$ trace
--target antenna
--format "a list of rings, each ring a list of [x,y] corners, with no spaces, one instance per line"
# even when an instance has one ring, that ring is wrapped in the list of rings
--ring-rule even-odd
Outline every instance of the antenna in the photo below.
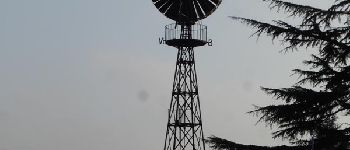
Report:
[[[174,78],[170,108],[168,111],[168,118],[164,149],[165,150],[205,150],[204,136],[202,127],[202,123],[200,103],[198,92],[197,74],[196,72],[194,54],[194,48],[197,47],[212,44],[212,40],[208,40],[207,35],[207,26],[203,25],[199,21],[209,16],[215,11],[220,4],[222,0],[152,0],[157,9],[167,17],[175,21],[176,22],[165,26],[165,37],[158,39],[160,43],[177,48],[178,51],[176,64]]]

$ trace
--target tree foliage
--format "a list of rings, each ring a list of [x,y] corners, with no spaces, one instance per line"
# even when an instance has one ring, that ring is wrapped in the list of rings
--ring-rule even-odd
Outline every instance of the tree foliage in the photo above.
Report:
[[[211,148],[221,150],[225,149],[230,150],[309,150],[310,148],[306,146],[284,146],[286,145],[281,146],[277,146],[273,147],[265,146],[247,145],[240,144],[223,139],[218,137],[212,136],[207,140],[207,143],[211,144]]]
[[[286,88],[262,88],[268,95],[272,95],[276,100],[284,102],[279,105],[273,105],[258,107],[249,112],[258,116],[260,122],[264,122],[271,126],[275,126],[278,128],[273,133],[273,137],[287,139],[294,144],[303,145],[308,145],[310,142],[310,134],[316,137],[315,143],[321,149],[344,149],[349,147],[350,135],[350,128],[349,124],[339,123],[339,117],[350,116],[350,68],[349,64],[350,56],[350,0],[335,0],[334,4],[326,10],[309,6],[301,5],[278,0],[262,0],[269,4],[270,8],[278,11],[282,11],[293,17],[298,17],[302,19],[297,25],[293,25],[281,20],[275,20],[270,23],[266,23],[251,19],[236,17],[230,17],[255,29],[257,31],[252,35],[259,36],[266,35],[270,37],[274,40],[279,39],[285,47],[284,51],[288,52],[298,49],[312,48],[317,50],[309,59],[302,62],[310,68],[306,70],[300,69],[294,69],[293,72],[299,76],[299,80],[293,86]],[[214,148],[219,148],[220,142],[215,137],[209,140],[214,146]]]

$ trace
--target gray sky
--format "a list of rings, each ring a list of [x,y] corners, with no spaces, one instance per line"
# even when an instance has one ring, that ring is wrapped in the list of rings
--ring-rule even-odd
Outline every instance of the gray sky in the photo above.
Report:
[[[159,13],[150,0],[4,0],[0,0],[0,123],[0,150],[134,150],[138,149],[149,150],[159,150],[163,148],[166,128],[167,111],[171,96],[171,89],[177,49],[158,44],[158,37],[163,36],[164,26],[173,22]],[[246,144],[271,145],[287,144],[287,142],[271,138],[271,129],[263,124],[254,125],[258,118],[245,113],[253,108],[252,104],[265,105],[274,102],[271,97],[265,95],[259,90],[259,86],[274,87],[287,87],[297,79],[291,76],[291,69],[302,66],[300,61],[308,57],[305,51],[287,54],[279,53],[280,48],[278,41],[272,43],[269,38],[261,38],[257,43],[255,38],[250,38],[251,29],[228,18],[232,15],[257,19],[265,21],[286,17],[269,10],[268,5],[260,0],[224,0],[219,9],[202,23],[208,25],[208,36],[214,40],[214,46],[197,48],[196,53],[197,69],[205,135],[214,135]],[[327,6],[329,2],[307,1],[321,7]]]

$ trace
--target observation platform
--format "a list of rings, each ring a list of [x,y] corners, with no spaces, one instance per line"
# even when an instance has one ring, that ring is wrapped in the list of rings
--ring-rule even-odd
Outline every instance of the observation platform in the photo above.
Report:
[[[174,24],[170,24],[165,27],[165,44],[176,47],[194,47],[203,46],[207,44],[208,43],[207,34],[207,26],[199,24],[190,25],[186,26],[173,23]]]

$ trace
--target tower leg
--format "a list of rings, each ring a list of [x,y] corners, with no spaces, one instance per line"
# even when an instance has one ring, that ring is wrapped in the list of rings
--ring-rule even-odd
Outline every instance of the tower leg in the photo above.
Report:
[[[196,74],[193,47],[179,47],[178,50],[176,66],[172,93],[172,97],[168,114],[168,119],[166,135],[164,150],[205,150],[204,139],[201,116],[200,103],[198,93],[197,75]]]

